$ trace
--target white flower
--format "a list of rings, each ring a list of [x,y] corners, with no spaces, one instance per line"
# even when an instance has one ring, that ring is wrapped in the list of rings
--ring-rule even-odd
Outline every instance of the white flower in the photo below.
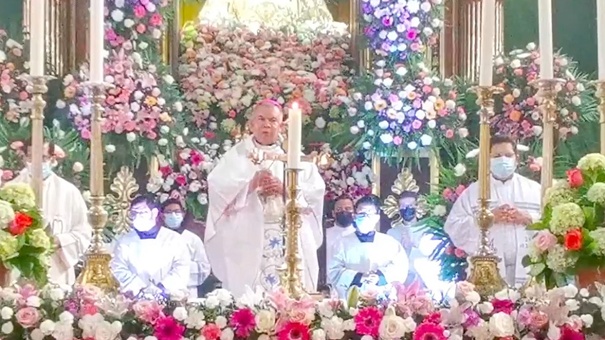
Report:
[[[111,153],[115,152],[116,148],[114,145],[110,144],[105,146],[105,151],[109,153]]]
[[[326,338],[326,333],[321,329],[315,329],[312,334],[312,340],[325,340]],[[344,333],[343,334],[344,336]]]
[[[187,319],[188,315],[188,314],[187,310],[183,307],[177,307],[173,312],[173,316],[177,321],[181,321],[181,322]]]
[[[112,11],[111,14],[112,19],[117,22],[120,22],[124,20],[124,12],[118,9],[116,9]]]
[[[46,336],[51,335],[53,332],[55,328],[55,323],[51,320],[47,320],[49,319],[42,321],[39,327],[42,333]]]
[[[1,316],[3,320],[10,320],[12,317],[14,313],[13,309],[12,309],[9,307],[3,307],[0,311],[0,316]]]
[[[48,297],[53,301],[58,301],[64,298],[66,293],[64,289],[57,287],[53,287],[49,289],[48,293]]]
[[[158,145],[162,146],[166,146],[168,144],[168,140],[164,138],[160,138],[158,141]]]
[[[472,292],[467,293],[464,297],[466,301],[472,303],[470,304],[475,305],[479,303],[481,299],[480,295],[476,292],[474,291],[470,291]]]
[[[137,135],[134,132],[130,132],[126,134],[126,138],[128,142],[132,142],[136,140]]]
[[[406,333],[411,332],[406,326],[404,319],[394,314],[394,312],[390,313],[388,312],[382,320],[379,327],[379,334],[381,339],[399,339],[404,337]]]
[[[500,312],[495,314],[490,318],[489,323],[489,329],[492,334],[497,337],[508,337],[514,335],[515,330],[513,321],[510,315]]]
[[[466,167],[464,164],[460,163],[458,163],[454,168],[454,173],[456,177],[460,177],[464,175],[466,172]]]
[[[210,309],[212,309],[217,308],[220,304],[220,302],[217,297],[213,295],[209,295],[204,302],[205,306]]]
[[[154,336],[147,336],[143,339],[146,340],[159,340]]]
[[[567,285],[568,286],[563,287],[563,291],[565,295],[565,297],[569,299],[571,298],[575,298],[577,295],[579,291],[578,291],[577,287],[571,284]]]
[[[191,310],[189,313],[188,317],[184,320],[185,325],[189,328],[197,329],[201,329],[205,324],[205,316],[203,312],[198,310]]]
[[[33,340],[42,340],[44,339],[44,335],[40,329],[36,328],[30,334],[30,339]]]
[[[521,296],[519,292],[511,289],[506,288],[500,291],[494,295],[495,298],[501,300],[510,300],[513,302],[515,302],[520,299]]]
[[[94,339],[97,340],[113,340],[118,336],[119,332],[116,332],[116,327],[107,321],[103,321],[99,323],[96,326],[94,333]],[[120,325],[120,329],[121,331],[121,323]]]
[[[216,317],[215,322],[215,323],[218,327],[222,329],[226,327],[227,325],[227,319],[223,316],[220,315]]]
[[[234,331],[230,328],[226,328],[221,331],[220,340],[230,340],[234,339]]]
[[[477,307],[478,311],[483,314],[490,314],[492,313],[494,309],[493,305],[489,302],[481,302]]]
[[[14,328],[14,326],[12,322],[7,322],[3,324],[2,323],[1,329],[0,329],[3,334],[10,334],[13,332]]]
[[[257,332],[262,333],[268,333],[272,332],[275,325],[276,319],[275,313],[271,310],[262,310],[257,313],[255,317],[256,327]]]
[[[445,216],[447,212],[447,208],[443,205],[436,205],[433,209],[432,215],[441,217]]]
[[[65,322],[70,323],[70,324],[74,322],[74,315],[67,311],[63,311],[59,316],[59,320],[62,322]]]
[[[321,328],[325,331],[325,335],[327,335],[328,339],[343,339],[345,334],[344,329],[344,320],[336,316],[330,318],[326,318],[321,321]]]
[[[320,129],[324,129],[326,125],[326,122],[324,118],[322,117],[318,117],[315,121],[315,126]]]

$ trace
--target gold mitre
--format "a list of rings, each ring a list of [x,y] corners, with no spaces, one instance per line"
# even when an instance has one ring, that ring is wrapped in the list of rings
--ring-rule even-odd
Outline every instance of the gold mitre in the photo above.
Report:
[[[403,168],[397,177],[391,188],[392,194],[386,198],[382,207],[381,208],[390,220],[391,218],[391,224],[395,225],[403,223],[403,220],[400,214],[400,207],[399,200],[404,192],[412,192],[418,194],[419,190],[419,187],[410,169],[408,168]],[[422,217],[425,213],[425,202],[423,198],[419,197],[417,199],[417,205],[416,209],[418,218]]]

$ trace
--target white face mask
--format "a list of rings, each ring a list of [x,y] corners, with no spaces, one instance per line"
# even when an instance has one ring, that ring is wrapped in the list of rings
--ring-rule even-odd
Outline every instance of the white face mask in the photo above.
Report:
[[[516,169],[516,159],[512,157],[500,156],[502,157],[492,158],[490,164],[490,169],[493,176],[497,179],[501,180],[505,180],[511,177],[514,173]]]
[[[135,229],[139,231],[144,232],[148,231],[152,229],[156,226],[156,222],[154,219],[150,219],[149,216],[141,216],[137,217],[133,220],[132,224]]]
[[[361,216],[357,216],[355,219],[355,225],[357,229],[360,233],[365,234],[370,232],[376,230],[376,227],[380,219],[380,215],[376,214],[377,215]]]
[[[53,172],[53,168],[51,163],[50,161],[46,161],[42,163],[42,178],[45,179],[49,177]],[[32,166],[31,162],[28,162],[27,164],[27,168],[31,176],[32,172]]]

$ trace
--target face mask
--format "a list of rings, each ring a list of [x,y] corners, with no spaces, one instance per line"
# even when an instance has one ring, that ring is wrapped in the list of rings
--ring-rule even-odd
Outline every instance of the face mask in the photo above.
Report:
[[[492,174],[496,179],[503,180],[510,178],[514,173],[516,169],[516,161],[513,157],[500,156],[502,157],[492,158],[490,164],[490,169]]]
[[[344,212],[340,212],[336,213],[335,218],[336,222],[339,227],[346,227],[350,226],[353,222],[353,214],[350,212],[342,211]]]
[[[42,178],[45,179],[49,177],[53,172],[53,170],[50,162],[48,161],[42,163]],[[28,162],[27,165],[28,171],[29,169],[30,175],[32,172],[32,167],[31,163]]]
[[[183,219],[183,215],[179,213],[169,213],[164,216],[164,221],[167,227],[171,229],[177,229],[181,226]]]
[[[355,226],[358,230],[359,232],[364,233],[364,234],[375,230],[376,226],[380,219],[380,215],[373,215],[369,216],[357,217],[355,219]]]
[[[400,209],[400,214],[403,220],[407,222],[413,221],[416,217],[416,209],[413,207],[410,206]]]
[[[150,230],[155,227],[156,223],[155,220],[151,219],[147,216],[140,216],[142,217],[138,217],[133,220],[133,227],[137,230],[143,232],[145,232]]]

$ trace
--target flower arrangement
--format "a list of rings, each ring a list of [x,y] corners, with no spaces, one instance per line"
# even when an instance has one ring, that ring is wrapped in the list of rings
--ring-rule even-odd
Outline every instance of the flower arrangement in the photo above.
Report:
[[[24,278],[33,280],[42,285],[47,282],[48,258],[51,246],[51,242],[44,229],[43,220],[36,206],[34,192],[28,184],[9,184],[3,186],[0,190],[0,259],[5,269],[17,269]]]
[[[576,167],[567,171],[567,179],[558,181],[547,192],[545,196],[545,209],[541,220],[529,228],[539,231],[530,245],[529,255],[524,259],[524,265],[531,267],[531,275],[544,282],[549,286],[560,286],[566,283],[568,277],[578,275],[581,284],[585,283],[581,276],[586,272],[598,271],[605,258],[605,231],[603,227],[605,206],[605,156],[598,154],[587,154],[579,160]]]
[[[514,136],[521,142],[531,144],[542,135],[542,116],[536,96],[538,90],[531,83],[539,78],[539,61],[540,55],[538,47],[533,43],[529,43],[525,49],[515,50],[506,55],[502,55],[496,58],[494,69],[494,83],[502,87],[505,92],[496,103],[496,112],[502,112],[492,118],[492,124],[497,131]],[[574,62],[564,55],[555,54],[554,61],[554,77],[563,80],[557,88],[556,105],[558,112],[556,126],[559,138],[564,139],[578,133],[578,121],[596,121],[594,96],[589,89],[587,78],[576,70]]]
[[[348,52],[349,36],[346,29],[333,25],[322,27],[309,23],[282,29],[262,27],[256,29],[244,23],[229,21],[222,24],[201,23],[184,27],[182,34],[183,52],[181,56],[180,85],[185,97],[185,106],[192,114],[187,120],[196,127],[207,131],[205,136],[209,141],[221,144],[227,140],[231,141],[243,133],[246,116],[257,101],[266,98],[274,99],[282,104],[297,101],[304,113],[303,125],[308,135],[317,136],[322,134],[312,132],[334,131],[338,128],[342,105],[347,96],[351,71],[348,62],[351,58]]]
[[[4,125],[10,124],[12,128],[22,125],[26,125],[29,121],[30,111],[32,107],[32,97],[31,92],[27,89],[29,84],[27,78],[28,65],[26,62],[23,45],[7,37],[6,32],[0,29],[0,111],[2,115]]]
[[[374,175],[370,166],[364,156],[358,153],[350,151],[346,151],[341,153],[332,153],[328,145],[324,145],[323,152],[328,152],[332,154],[333,159],[327,168],[320,168],[320,171],[326,185],[325,200],[327,202],[331,201],[342,195],[347,195],[355,200],[358,198],[371,194],[372,184],[374,180]]]
[[[307,296],[295,301],[279,291],[268,295],[250,291],[237,300],[227,291],[220,289],[210,293],[203,299],[185,304],[175,301],[165,304],[154,301],[141,300],[137,301],[122,295],[106,295],[99,289],[89,286],[79,286],[69,293],[51,285],[39,290],[30,285],[2,289],[0,307],[2,322],[0,330],[7,339],[14,339],[27,337],[35,340],[50,337],[59,340],[94,338],[99,339],[132,338],[152,340],[193,339],[223,340],[242,339],[290,339],[317,340],[355,338],[368,339],[458,339],[467,338],[486,339],[539,338],[560,339],[584,339],[584,334],[603,334],[603,285],[596,293],[570,286],[547,291],[535,286],[526,289],[524,296],[513,290],[505,290],[483,300],[468,281],[457,284],[456,297],[443,306],[435,306],[424,293],[413,288],[398,286],[396,297],[388,301],[379,301],[370,294],[346,302],[327,298],[319,302]]]

